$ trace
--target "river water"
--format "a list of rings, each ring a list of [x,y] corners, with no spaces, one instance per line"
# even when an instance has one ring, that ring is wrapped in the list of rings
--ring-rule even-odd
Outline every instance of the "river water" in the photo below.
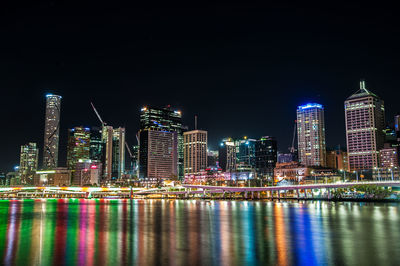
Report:
[[[213,265],[400,265],[400,205],[395,203],[367,203],[308,201],[283,201],[279,202],[259,201],[148,200],[100,200],[50,199],[46,200],[0,200],[0,245],[1,265],[115,265]]]

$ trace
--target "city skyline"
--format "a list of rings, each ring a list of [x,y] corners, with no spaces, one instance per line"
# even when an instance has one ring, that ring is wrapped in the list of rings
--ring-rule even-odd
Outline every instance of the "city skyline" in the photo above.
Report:
[[[58,146],[60,150],[57,156],[61,158],[61,164],[58,166],[68,166],[68,157],[67,159],[68,151],[68,132],[70,128],[65,128],[67,132],[66,134],[62,134],[65,132],[58,133],[61,134],[60,140],[61,140],[63,144]],[[327,142],[326,148],[333,148],[339,145],[342,147],[346,147],[346,133],[345,128],[343,132],[344,138],[344,143],[331,143]],[[211,146],[210,150],[219,150],[219,145],[223,139],[215,139],[211,138]],[[386,117],[386,124],[390,126],[392,123],[395,127],[395,116],[391,117],[386,114],[385,111]],[[282,153],[287,153],[289,150],[289,144],[287,150],[286,147],[282,147],[282,145],[278,140],[278,151]],[[86,125],[83,127],[94,128],[98,128],[100,123],[94,119],[92,125]],[[245,136],[235,135],[233,132],[227,136],[224,136],[224,138],[234,136],[234,139],[239,139]],[[39,157],[42,163],[43,159],[43,154],[39,144]],[[141,113],[143,112],[143,108],[148,108],[142,106],[138,112],[137,116],[140,117]],[[177,111],[175,110],[181,110],[183,108],[175,108],[173,105],[172,109],[178,112],[180,116],[182,111]],[[157,108],[172,108],[168,104]],[[182,112],[182,121],[186,121],[189,119],[185,119],[184,120],[185,116]],[[130,141],[135,134],[131,133],[129,136]],[[136,145],[137,140],[135,138],[134,142],[130,143],[132,145]],[[54,96],[48,93],[45,95],[46,99],[50,96]],[[184,127],[188,127],[188,130],[192,130],[184,123],[181,125]],[[40,141],[34,140],[33,142],[43,145]],[[363,80],[359,82],[365,86],[365,81]],[[76,125],[71,127],[71,128],[78,127],[79,124],[74,124]],[[358,92],[361,89],[357,89],[352,95]],[[53,95],[58,97],[63,98],[62,95]],[[62,121],[63,111],[60,118],[62,125]],[[314,103],[307,103],[302,106],[309,105]],[[143,106],[152,106],[150,103]],[[343,117],[345,117],[345,111],[343,111]],[[294,112],[296,116],[296,109],[294,109]],[[296,140],[298,137],[296,131]],[[250,133],[249,135],[251,136],[255,135]],[[61,126],[61,130],[65,129]],[[275,138],[279,139],[279,135]],[[324,134],[329,135],[329,132]],[[15,165],[10,164],[10,167]],[[300,105],[296,108],[302,107]],[[327,136],[326,139],[330,139]],[[19,162],[19,156],[17,159]],[[292,135],[290,138],[294,137]],[[140,125],[137,127],[140,128]]]
[[[0,87],[2,99],[0,106],[1,135],[0,152],[0,265],[357,265],[400,265],[400,230],[396,230],[400,222],[400,92],[398,78],[400,67],[400,29],[397,9],[387,5],[352,4],[308,7],[303,3],[200,2],[175,3],[58,1],[39,1],[5,2],[0,9]]]
[[[352,6],[342,10],[335,10],[280,7],[268,9],[247,4],[235,5],[216,4],[208,8],[172,8],[120,7],[114,12],[105,7],[80,6],[78,11],[74,5],[61,4],[18,7],[22,15],[14,17],[11,9],[0,29],[7,42],[0,44],[4,53],[1,66],[4,70],[0,82],[5,101],[0,107],[3,124],[17,130],[3,133],[5,139],[0,156],[0,169],[5,172],[18,163],[18,146],[35,141],[43,154],[42,134],[44,106],[43,95],[52,93],[63,96],[60,138],[60,163],[65,164],[67,129],[77,126],[100,126],[90,106],[90,101],[95,103],[105,121],[117,127],[126,127],[127,142],[133,145],[138,128],[140,108],[146,105],[164,106],[169,104],[182,111],[184,122],[190,129],[194,129],[194,114],[199,116],[199,128],[209,130],[209,148],[215,149],[222,138],[229,136],[239,138],[243,137],[276,136],[280,151],[285,152],[291,143],[296,106],[316,101],[325,107],[326,139],[327,147],[346,144],[343,101],[357,91],[359,79],[366,79],[368,88],[385,100],[387,122],[399,111],[396,100],[399,96],[397,77],[400,54],[397,48],[399,44],[394,10]],[[101,19],[102,14],[107,14],[108,20]]]

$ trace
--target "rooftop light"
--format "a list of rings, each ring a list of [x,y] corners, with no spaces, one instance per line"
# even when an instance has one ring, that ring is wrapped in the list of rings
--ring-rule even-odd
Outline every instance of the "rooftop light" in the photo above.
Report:
[[[298,106],[298,109],[303,109],[301,110],[312,108],[318,108],[322,109],[324,107],[320,104],[314,103],[308,103],[305,105]]]

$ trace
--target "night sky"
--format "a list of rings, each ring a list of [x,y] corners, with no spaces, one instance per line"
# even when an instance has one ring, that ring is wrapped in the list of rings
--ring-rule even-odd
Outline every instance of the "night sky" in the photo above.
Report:
[[[139,127],[139,110],[144,105],[171,105],[182,111],[185,124],[193,130],[195,113],[199,116],[199,127],[209,131],[209,148],[216,148],[223,136],[241,137],[245,135],[255,138],[266,135],[277,136],[279,150],[286,152],[291,142],[297,105],[311,101],[323,104],[325,108],[327,146],[345,145],[344,112],[344,100],[358,89],[360,78],[366,79],[368,88],[385,100],[387,121],[391,123],[393,115],[400,111],[399,96],[400,29],[396,9],[362,8],[358,6],[337,7],[333,9],[303,8],[296,6],[264,7],[247,4],[217,4],[196,7],[138,6],[120,6],[111,2],[106,6],[55,3],[3,5],[0,10],[0,87],[1,91],[0,118],[1,124],[0,171],[9,171],[19,163],[20,145],[30,142],[38,142],[42,158],[45,105],[45,95],[49,92],[62,95],[60,143],[60,163],[65,165],[67,129],[74,126],[96,126],[100,124],[90,106],[90,101],[94,102],[103,119],[110,125],[126,127],[128,144],[135,144],[135,134]]]

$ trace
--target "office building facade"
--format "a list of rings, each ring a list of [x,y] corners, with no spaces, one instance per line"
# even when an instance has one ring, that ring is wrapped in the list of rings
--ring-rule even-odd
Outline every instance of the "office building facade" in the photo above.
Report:
[[[113,129],[112,144],[112,178],[115,179],[121,179],[125,172],[125,128],[120,127],[118,128]]]
[[[43,162],[43,169],[52,169],[58,166],[58,161],[59,139],[60,120],[61,96],[51,94],[47,94],[46,97],[45,127],[44,136]]]
[[[250,172],[255,170],[256,166],[255,151],[256,140],[254,139],[250,139],[245,136],[243,139],[237,140],[235,141],[236,159],[236,171],[242,172],[246,171]]]
[[[75,169],[76,164],[79,159],[90,159],[90,129],[83,127],[76,127],[68,130],[68,135],[67,158],[67,168],[71,170]]]
[[[219,166],[218,157],[218,150],[208,150],[207,153],[207,166],[210,167],[215,167]]]
[[[379,166],[379,150],[383,148],[384,140],[384,135],[383,130],[385,125],[384,102],[377,96],[365,88],[365,81],[361,81],[359,90],[348,98],[345,100],[345,112],[346,134],[349,168],[350,171],[359,170],[369,170]]]
[[[298,106],[297,111],[297,121],[298,143],[298,154],[300,163],[306,166],[326,166],[326,152],[325,133],[324,110],[323,106],[319,104],[315,103],[309,103],[309,104]]]
[[[86,159],[87,160],[81,159],[76,163],[72,176],[72,185],[81,186],[95,185],[99,185],[101,183],[102,167],[102,163],[98,161],[94,160]]]
[[[185,176],[189,174],[194,174],[199,173],[207,168],[207,131],[201,130],[194,130],[188,131],[183,133],[184,145],[184,172]]]
[[[89,158],[92,160],[102,161],[104,160],[103,155],[105,146],[103,141],[102,140],[102,133],[101,128],[97,127],[94,127],[90,128],[90,145]]]
[[[19,173],[21,178],[21,183],[24,184],[33,184],[33,176],[38,169],[39,151],[38,147],[37,147],[36,143],[29,143],[21,146],[20,157]]]
[[[236,171],[236,146],[234,141],[230,138],[225,138],[220,144],[218,154],[219,161],[219,165],[224,172],[231,172]]]
[[[382,168],[388,168],[388,169],[392,168],[399,167],[399,158],[398,147],[386,147],[382,149],[381,149],[379,154],[380,156],[380,163],[379,167]]]
[[[139,154],[139,177],[145,181],[154,182],[163,179],[177,179],[178,177],[177,167],[178,155],[177,151],[178,147],[178,142],[177,133],[175,132],[164,131],[148,129],[144,129],[139,132],[140,143]]]
[[[329,150],[331,151],[327,151],[327,160],[326,167],[337,170],[342,171],[348,171],[348,159],[347,152],[340,150]]]
[[[275,138],[268,136],[264,136],[257,140],[255,144],[255,165],[256,171],[258,178],[264,178],[269,179],[273,178],[274,174],[274,169],[277,162],[277,142]]]
[[[141,109],[140,118],[140,129],[143,130],[149,129],[154,130],[158,130],[172,132],[176,132],[178,141],[177,156],[177,162],[178,176],[180,180],[183,180],[184,174],[184,161],[183,138],[183,132],[188,129],[182,125],[182,113],[178,110],[174,110],[169,106],[162,108],[151,106],[146,106]],[[139,144],[142,145],[142,143]]]
[[[111,126],[103,126],[102,129],[102,141],[104,146],[103,161],[103,177],[104,181],[110,181],[112,178],[112,168],[113,144],[113,127]]]

